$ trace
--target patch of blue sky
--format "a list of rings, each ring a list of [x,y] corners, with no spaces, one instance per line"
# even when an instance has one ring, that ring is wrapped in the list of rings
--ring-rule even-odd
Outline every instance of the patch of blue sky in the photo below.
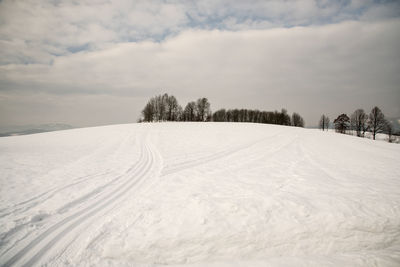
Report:
[[[71,53],[76,53],[84,51],[90,50],[90,46],[89,43],[85,43],[85,44],[74,46],[67,47],[67,51]]]
[[[23,65],[35,64],[38,63],[36,59],[27,56],[19,55],[15,55],[12,57],[2,57],[0,60],[0,65],[20,64]]]

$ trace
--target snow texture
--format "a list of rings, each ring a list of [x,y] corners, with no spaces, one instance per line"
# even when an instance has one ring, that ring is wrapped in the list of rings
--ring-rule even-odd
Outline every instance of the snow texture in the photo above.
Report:
[[[0,141],[0,266],[157,266],[162,265],[185,266],[400,266],[400,145],[316,130],[281,126],[243,123],[144,123],[76,129],[25,136],[3,137]]]

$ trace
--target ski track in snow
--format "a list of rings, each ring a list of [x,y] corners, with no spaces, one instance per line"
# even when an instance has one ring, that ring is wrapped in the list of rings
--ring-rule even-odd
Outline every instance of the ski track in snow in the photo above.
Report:
[[[108,174],[108,172],[103,172],[90,175],[87,175],[73,179],[74,182],[60,187],[56,187],[38,195],[34,197],[29,200],[18,203],[12,207],[7,209],[3,209],[4,213],[0,214],[0,218],[4,217],[11,214],[16,215],[29,210],[42,203],[49,199],[56,194],[68,188],[91,179],[102,176]],[[61,214],[67,210],[67,209],[87,200],[96,193],[100,193],[104,188],[120,179],[124,175],[119,175],[110,182],[105,185],[96,188],[86,195],[68,203],[61,207],[56,211],[57,214]],[[11,236],[15,234],[20,230],[28,226],[35,218],[39,217],[39,220],[41,220],[40,216],[43,216],[39,214],[26,223],[21,224],[5,233],[1,233],[2,240],[7,239]],[[96,149],[95,153],[91,152],[89,155],[86,155],[82,158],[78,159],[73,165],[79,165],[86,162],[88,160],[93,160],[93,157],[99,156],[99,152],[111,147],[107,145],[100,149]],[[133,137],[128,135],[121,143],[121,147],[123,145],[129,145],[125,142]],[[13,240],[15,241],[14,246],[21,240],[26,238],[30,234],[25,234],[22,238]],[[6,254],[11,248],[11,247],[3,252],[0,252],[0,256]],[[113,147],[110,148],[114,150],[117,148]]]
[[[260,140],[259,140],[246,144],[221,151],[216,152],[208,156],[201,157],[197,158],[194,160],[184,161],[177,164],[166,166],[162,171],[161,176],[163,176],[175,173],[180,171],[198,166],[213,161],[215,161],[222,158],[227,157],[233,154],[249,148],[262,142],[266,139],[264,138]]]
[[[392,253],[399,248],[400,228],[400,169],[392,163],[400,154],[399,146],[336,134],[288,127],[250,124],[205,124],[205,137],[198,134],[201,124],[164,124],[115,125],[120,133],[116,138],[99,143],[96,149],[63,166],[72,179],[43,189],[32,196],[0,209],[0,220],[14,220],[15,225],[5,231],[0,224],[0,266],[79,265],[78,254],[89,253],[89,246],[95,252],[104,237],[89,233],[104,231],[103,218],[122,227],[120,231],[134,239],[137,229],[143,229],[143,244],[128,243],[126,256],[115,259],[105,254],[103,261],[85,261],[82,265],[130,265],[147,266],[155,263],[170,264],[219,262],[222,258],[228,266],[239,266],[255,260],[254,266],[261,266],[267,262],[283,265],[296,259],[314,266],[344,263],[357,266],[381,265],[394,266],[400,262],[400,253]],[[362,182],[364,171],[362,162],[354,161],[355,171],[349,162],[361,151],[378,156],[377,167],[384,168],[385,181],[372,187],[379,175],[370,168],[371,177],[365,177],[366,183]],[[200,224],[188,225],[189,231],[167,223],[172,220],[183,225],[186,220],[194,220],[183,215],[192,212],[193,217],[200,216],[188,206],[187,211],[184,202],[189,200],[217,217],[212,219],[206,212]],[[236,212],[241,211],[238,200],[249,201],[251,210],[237,218],[239,225],[233,227],[239,231],[244,220],[252,223],[264,220],[262,224],[249,224],[245,235],[222,225],[231,225]],[[74,171],[91,164],[102,166],[101,160],[106,160],[112,155],[116,162],[123,160],[120,166],[124,171],[111,169],[116,165],[106,163],[100,171],[76,176]],[[82,187],[82,191],[44,213],[36,213],[44,208],[43,203],[55,201]],[[130,201],[137,206],[136,211],[147,212],[135,215],[133,222],[121,216],[118,208],[122,205],[128,210]],[[331,216],[339,221],[326,221],[322,215],[335,199],[339,201]],[[355,149],[348,156],[340,154],[340,150],[349,146]],[[199,176],[210,181],[204,192],[197,187],[204,183]],[[160,209],[165,205],[170,209],[172,218],[162,218],[168,212]],[[165,247],[162,233],[171,240],[170,247]],[[339,191],[338,196],[327,194],[329,187]],[[364,205],[378,200],[377,210]],[[248,239],[254,229],[259,229],[260,233],[253,237],[253,241]],[[215,173],[220,178],[222,172],[226,177],[220,181],[211,179]],[[280,229],[272,220],[282,220],[285,225]],[[90,241],[86,248],[80,245],[82,237]],[[358,190],[366,193],[366,198],[354,195]],[[328,230],[315,228],[325,221]],[[315,253],[313,261],[307,258],[311,250]],[[266,180],[259,179],[251,180],[257,173]],[[343,219],[346,214],[352,214],[349,222]],[[0,139],[0,147],[7,143],[7,139]],[[347,244],[347,249],[338,247],[339,243]],[[244,179],[245,170],[249,171],[248,180]],[[217,221],[225,216],[219,212],[225,212],[226,221]],[[332,146],[326,145],[331,139],[336,143]],[[216,138],[221,133],[230,138]],[[152,201],[159,201],[159,211]],[[271,233],[266,229],[274,229],[281,232]],[[371,252],[376,258],[365,257]],[[314,191],[316,200],[309,198]],[[58,136],[56,131],[47,137]],[[323,158],[325,151],[332,153]],[[179,198],[179,194],[191,196]],[[324,238],[323,233],[333,235]],[[361,221],[368,216],[368,222]],[[128,163],[129,154],[133,159]],[[215,245],[225,244],[226,248]],[[193,136],[183,136],[192,132]],[[196,140],[200,135],[203,141]],[[266,260],[260,264],[257,260]]]
[[[81,176],[74,179],[72,183],[58,187],[55,187],[36,196],[30,199],[23,201],[12,206],[8,208],[0,209],[0,218],[1,218],[10,214],[14,214],[28,210],[43,202],[52,197],[56,194],[68,188],[84,182],[91,179],[102,176],[107,175],[110,171],[106,172],[103,172]],[[78,160],[73,162],[73,165],[80,165],[84,164],[88,161],[91,161],[103,151],[109,149],[115,150],[115,146],[106,145],[101,147],[93,152],[89,153]],[[127,135],[127,137],[120,143],[125,145],[131,136]]]
[[[57,223],[41,233],[26,245],[25,241],[23,245],[17,244],[17,247],[24,247],[1,265],[5,266],[10,266],[17,263],[24,262],[22,266],[31,266],[39,261],[56,243],[61,241],[63,237],[71,233],[76,227],[81,225],[87,221],[97,213],[123,198],[124,195],[133,190],[138,184],[146,179],[146,176],[154,165],[155,155],[154,148],[146,142],[142,144],[141,156],[138,162],[133,165],[123,176],[118,177],[111,181],[76,200],[66,205],[59,210],[60,214],[77,204],[87,201],[91,197],[101,191],[105,191],[112,184],[117,182],[123,177],[128,177],[124,181],[120,182],[119,186],[110,192],[102,192],[102,196],[96,198],[95,202],[84,208],[69,215]],[[59,191],[70,186],[69,185],[55,191]],[[40,198],[44,193],[33,199]],[[30,203],[28,201],[21,204]]]

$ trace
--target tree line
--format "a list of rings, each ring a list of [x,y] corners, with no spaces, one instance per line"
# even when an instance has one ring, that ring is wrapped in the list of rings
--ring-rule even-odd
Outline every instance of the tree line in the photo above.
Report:
[[[388,141],[392,143],[393,139],[394,130],[391,123],[385,119],[383,112],[376,105],[368,114],[361,108],[356,110],[352,113],[350,117],[344,113],[339,115],[333,122],[336,132],[345,134],[355,132],[358,137],[365,137],[365,134],[368,132],[372,134],[373,140],[375,140],[378,133],[384,133],[388,134]],[[319,128],[322,130],[328,130],[330,122],[329,117],[323,114],[320,119],[319,124]]]
[[[274,112],[268,111],[263,111],[248,109],[230,109],[226,110],[224,109],[220,109],[213,113],[213,121],[222,122],[247,122],[260,123],[273,124],[286,125],[291,126],[304,127],[304,120],[297,112],[293,113],[291,117],[284,108],[281,112],[275,111]]]
[[[187,104],[184,109],[180,106],[177,100],[173,95],[163,94],[151,98],[147,103],[142,111],[142,117],[140,121],[148,122],[161,121],[208,121],[211,119],[211,115],[210,104],[207,98],[200,98],[196,101],[192,101]]]
[[[276,111],[272,112],[268,111],[262,111],[250,109],[220,109],[213,113],[211,111],[211,106],[207,98],[203,97],[191,102],[187,103],[184,109],[179,105],[177,100],[173,95],[163,94],[151,98],[147,103],[142,111],[142,118],[138,121],[143,122],[166,121],[205,121],[228,122],[246,122],[263,123],[285,125],[289,125],[299,127],[304,127],[304,119],[296,112],[290,116],[284,108],[280,112]]]
[[[178,120],[181,113],[181,109],[182,109],[178,103],[177,99],[173,96],[168,96],[168,94],[164,94],[151,98],[146,105],[142,112],[145,121],[161,121],[166,120],[171,121]]]

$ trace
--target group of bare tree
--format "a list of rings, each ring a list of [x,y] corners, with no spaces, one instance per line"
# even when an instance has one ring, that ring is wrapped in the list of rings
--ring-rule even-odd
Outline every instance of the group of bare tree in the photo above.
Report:
[[[392,142],[393,127],[391,123],[385,119],[385,117],[381,110],[377,107],[374,107],[368,116],[363,109],[356,109],[350,117],[348,117],[347,114],[341,114],[333,121],[335,128],[336,132],[342,133],[355,132],[358,137],[364,137],[366,132],[370,132],[375,141],[377,133],[387,133],[389,136],[389,142]],[[320,129],[324,130],[328,130],[330,121],[328,116],[322,115],[319,124]]]
[[[200,98],[196,101],[192,101],[187,104],[184,109],[179,105],[177,100],[173,95],[163,94],[151,98],[142,111],[142,117],[140,121],[148,122],[159,121],[206,121],[229,122],[248,122],[273,124],[288,125],[300,127],[304,127],[304,119],[296,112],[290,116],[284,108],[280,112],[277,111],[271,112],[247,109],[228,109],[230,110],[221,109],[213,113],[211,111],[209,102],[207,98]]]
[[[255,110],[243,109],[231,109],[227,110],[221,109],[213,113],[213,121],[228,122],[243,122],[266,123],[270,123],[286,125],[290,125],[290,117],[287,113],[287,111],[283,109],[282,112],[271,112]]]
[[[211,114],[210,103],[209,103],[207,98],[200,98],[195,102],[193,101],[188,103],[185,108],[182,115],[182,121],[209,121],[211,118]]]
[[[291,124],[292,126],[299,127],[304,127],[305,123],[304,120],[298,113],[294,112],[292,115]]]
[[[319,128],[323,130],[324,131],[329,129],[330,120],[329,117],[324,114],[323,114],[320,119],[319,124]]]
[[[244,122],[263,123],[270,124],[289,125],[301,127],[304,127],[304,121],[302,117],[297,113],[293,113],[292,117],[286,112],[288,111],[282,108],[281,112],[276,111],[272,112],[255,110],[247,109],[231,109],[227,110],[221,109],[213,113],[213,121],[226,122]]]
[[[171,121],[178,120],[182,109],[177,100],[174,96],[170,96],[167,94],[159,95],[154,97],[149,100],[142,112],[144,121]]]
[[[147,103],[142,112],[143,117],[140,121],[150,122],[157,121],[205,121],[210,120],[211,116],[210,104],[206,98],[201,98],[196,101],[189,102],[184,109],[180,106],[177,100],[173,95],[163,94],[151,98]]]

